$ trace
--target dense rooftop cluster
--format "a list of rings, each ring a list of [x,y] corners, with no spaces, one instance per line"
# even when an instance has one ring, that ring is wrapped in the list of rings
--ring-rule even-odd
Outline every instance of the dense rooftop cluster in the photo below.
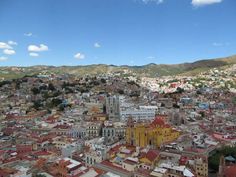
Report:
[[[22,78],[0,82],[0,176],[48,176],[75,177],[79,176],[90,177],[100,176],[109,177],[115,176],[127,177],[131,176],[140,177],[148,176],[159,177],[206,177],[210,171],[219,170],[219,177],[234,173],[236,168],[234,151],[228,150],[226,154],[223,148],[234,147],[236,142],[236,118],[235,65],[225,70],[214,69],[191,78],[182,76],[153,78],[130,76],[122,76],[117,73],[102,74],[95,76],[88,75],[83,77],[75,75],[63,74],[48,74],[42,73],[35,76],[26,76]],[[212,158],[215,153],[218,153],[217,158]]]

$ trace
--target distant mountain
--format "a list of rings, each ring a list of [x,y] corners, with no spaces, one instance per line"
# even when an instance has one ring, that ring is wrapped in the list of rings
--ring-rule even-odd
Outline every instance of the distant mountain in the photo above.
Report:
[[[135,74],[139,76],[155,77],[160,76],[183,75],[192,75],[200,73],[208,70],[214,68],[226,67],[236,63],[236,55],[228,57],[213,59],[201,60],[191,63],[186,63],[169,65],[163,64],[157,64],[151,63],[146,65],[140,66],[130,66],[126,65],[120,66],[112,65],[98,64],[82,66],[62,66],[58,67],[41,65],[28,67],[0,67],[0,79],[11,79],[16,78],[23,77],[27,75],[48,74],[54,73],[55,74],[60,74],[67,73],[65,74],[84,75],[95,75],[105,73],[121,73],[122,75],[126,75]]]

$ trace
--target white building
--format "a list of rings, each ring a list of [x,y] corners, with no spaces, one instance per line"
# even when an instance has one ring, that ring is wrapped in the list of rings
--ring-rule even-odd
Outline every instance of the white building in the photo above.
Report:
[[[121,120],[126,120],[130,117],[132,117],[134,121],[142,120],[140,121],[147,120],[152,120],[156,117],[155,116],[156,111],[153,109],[126,109],[128,110],[121,111]]]

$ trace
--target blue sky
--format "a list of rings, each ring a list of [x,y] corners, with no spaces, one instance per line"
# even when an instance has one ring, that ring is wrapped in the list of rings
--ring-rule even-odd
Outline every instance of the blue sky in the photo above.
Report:
[[[100,64],[100,63],[121,65],[125,64],[132,65],[141,65],[149,63],[162,63],[169,64],[195,61],[199,59],[204,59],[228,56],[236,54],[236,0],[0,0],[0,66],[58,65],[75,65]]]

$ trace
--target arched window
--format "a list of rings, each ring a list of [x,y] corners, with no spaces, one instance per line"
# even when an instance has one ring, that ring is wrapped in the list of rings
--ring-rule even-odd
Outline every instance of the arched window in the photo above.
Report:
[[[87,157],[87,163],[89,163],[89,157]]]

